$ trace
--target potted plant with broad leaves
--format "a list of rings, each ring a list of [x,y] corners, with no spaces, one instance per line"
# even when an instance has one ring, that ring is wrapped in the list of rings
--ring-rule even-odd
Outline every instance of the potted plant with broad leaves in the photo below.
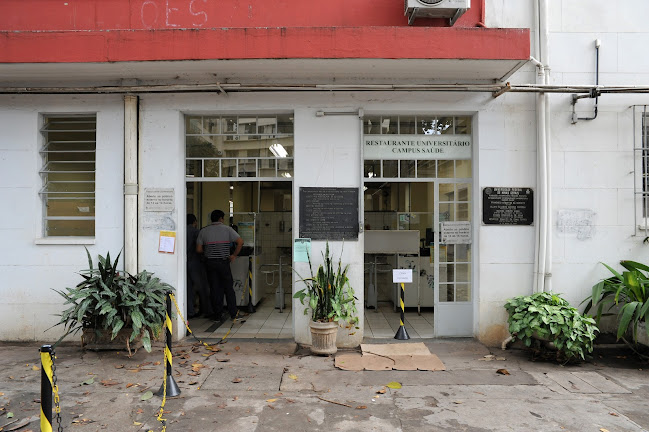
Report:
[[[640,343],[649,344],[649,328],[647,324],[649,320],[649,266],[634,261],[624,260],[619,263],[625,270],[621,273],[606,264],[601,263],[614,275],[606,279],[602,280],[593,286],[591,296],[587,297],[582,303],[586,303],[585,312],[596,306],[597,308],[596,319],[598,324],[605,311],[606,313],[617,307],[617,339],[634,346]]]
[[[512,340],[520,339],[528,347],[532,348],[536,354],[544,356],[551,355],[558,361],[566,362],[580,358],[584,361],[586,353],[591,353],[593,349],[593,342],[596,336],[598,329],[593,318],[583,315],[557,294],[549,292],[541,292],[526,296],[518,296],[508,300],[505,304],[505,308],[509,314],[508,322]]]
[[[310,327],[312,339],[311,351],[315,354],[332,354],[337,351],[336,342],[337,333],[339,325],[344,323],[346,327],[351,329],[358,321],[353,287],[351,287],[348,276],[349,264],[343,266],[340,257],[336,264],[331,252],[327,241],[325,252],[322,254],[323,262],[314,273],[310,255],[308,255],[309,266],[311,277],[305,278],[299,276],[306,287],[298,291],[294,295],[303,305],[308,299],[308,308],[304,310],[305,315],[311,311]]]
[[[120,253],[113,262],[108,252],[105,258],[99,255],[96,269],[87,248],[89,268],[80,272],[83,280],[74,287],[63,290],[54,290],[65,299],[65,304],[70,306],[60,314],[61,320],[55,325],[63,325],[66,331],[59,342],[67,335],[82,332],[82,345],[90,349],[127,349],[132,356],[131,349],[140,345],[151,352],[151,340],[159,336],[166,314],[166,295],[174,291],[173,287],[146,271],[133,275],[117,270]]]

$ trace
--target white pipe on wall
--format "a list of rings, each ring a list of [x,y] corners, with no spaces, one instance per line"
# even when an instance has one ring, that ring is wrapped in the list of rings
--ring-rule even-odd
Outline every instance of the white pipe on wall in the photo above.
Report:
[[[547,291],[550,285],[549,280],[552,264],[551,196],[551,175],[550,120],[551,112],[548,94],[544,92],[537,94],[536,106],[537,130],[537,208],[535,215],[537,219],[535,231],[535,256],[533,282],[533,292]],[[547,0],[537,0],[534,10],[537,27],[537,35],[539,60],[534,62],[538,68],[537,83],[544,86],[549,85],[549,40],[548,17],[548,5]]]
[[[553,244],[552,240],[553,234],[553,224],[552,177],[552,168],[551,111],[551,106],[548,93],[543,93],[546,99],[545,110],[545,162],[546,180],[545,191],[546,189],[545,224],[546,236],[544,272],[544,291],[552,291],[552,262]],[[549,19],[549,4],[548,0],[541,0],[540,15],[540,21],[541,61],[544,65],[544,85],[550,85],[550,66]]]
[[[138,271],[138,232],[137,228],[138,192],[138,96],[126,95],[124,97],[124,255],[125,271],[131,274],[136,274]]]

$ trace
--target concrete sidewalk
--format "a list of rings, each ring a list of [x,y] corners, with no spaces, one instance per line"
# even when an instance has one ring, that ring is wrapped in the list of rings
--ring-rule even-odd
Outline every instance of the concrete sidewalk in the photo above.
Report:
[[[207,351],[190,337],[174,346],[174,377],[182,392],[179,397],[167,400],[164,413],[168,421],[167,431],[419,431],[644,431],[649,430],[649,365],[611,350],[596,351],[592,362],[570,367],[531,361],[528,352],[492,350],[470,339],[425,340],[427,347],[443,361],[447,370],[442,372],[402,371],[343,371],[334,368],[333,358],[312,356],[289,341],[228,340],[216,354]],[[140,349],[131,359],[123,352],[91,352],[70,345],[57,348],[56,372],[60,389],[63,431],[160,431],[162,425],[155,419],[162,399],[158,397],[142,400],[147,391],[158,391],[164,377],[162,346],[158,344],[150,354]],[[40,393],[40,358],[37,344],[2,344],[0,380],[0,428],[11,422],[39,415]],[[39,431],[38,420],[18,430]],[[401,389],[386,388],[389,382],[401,383]],[[505,369],[510,375],[497,374],[497,369]],[[506,360],[496,360],[488,356],[492,353]],[[393,339],[371,343],[396,343]]]

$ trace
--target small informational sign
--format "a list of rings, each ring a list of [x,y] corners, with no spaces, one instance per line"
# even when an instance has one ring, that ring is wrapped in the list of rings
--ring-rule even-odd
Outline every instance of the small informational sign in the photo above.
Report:
[[[533,192],[532,188],[526,187],[485,187],[482,194],[483,202],[483,224],[488,225],[533,225]]]
[[[158,189],[146,188],[144,192],[144,211],[151,212],[172,212],[175,208],[175,193],[174,189]]]
[[[158,251],[161,253],[168,253],[172,254],[175,252],[176,236],[176,232],[172,231],[160,231],[159,242],[159,247]]]
[[[441,223],[441,235],[440,242],[443,244],[471,244],[471,222],[465,221],[454,222],[446,221]]]
[[[311,254],[311,238],[296,238],[294,241],[294,247],[293,256],[294,262],[308,262],[309,258]]]
[[[413,279],[413,270],[411,269],[393,269],[393,283],[412,283]]]

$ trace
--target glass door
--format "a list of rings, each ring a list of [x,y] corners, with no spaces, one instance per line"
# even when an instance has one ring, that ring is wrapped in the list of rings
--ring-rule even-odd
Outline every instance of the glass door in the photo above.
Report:
[[[436,201],[434,247],[432,254],[435,263],[434,270],[435,303],[434,326],[436,336],[468,336],[473,334],[472,249],[471,200],[471,185],[467,183],[435,183],[436,193]]]

